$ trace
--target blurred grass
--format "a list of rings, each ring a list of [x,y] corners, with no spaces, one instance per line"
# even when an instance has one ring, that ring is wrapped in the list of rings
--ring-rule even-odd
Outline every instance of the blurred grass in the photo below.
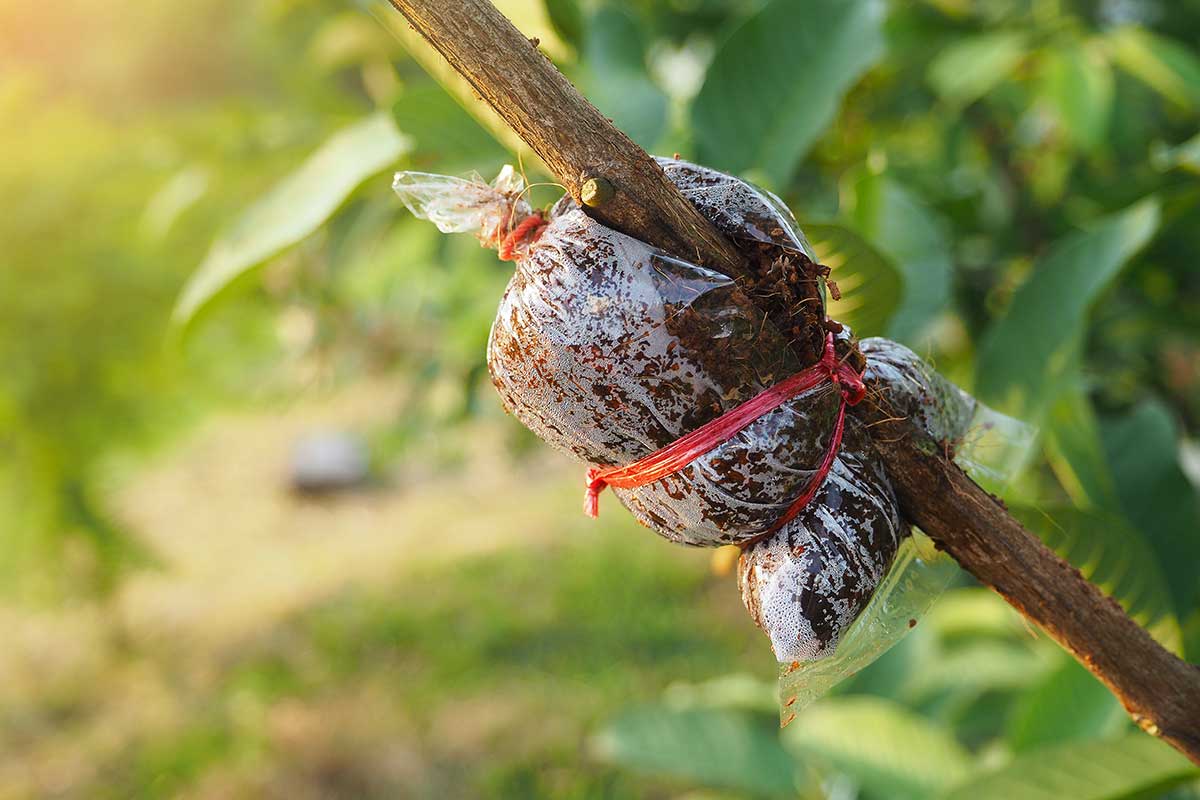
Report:
[[[497,476],[485,448],[454,470],[404,476],[400,491],[367,491],[321,502],[303,502],[286,493],[279,470],[294,431],[348,417],[361,423],[365,406],[386,415],[388,394],[378,385],[358,385],[334,398],[268,414],[221,417],[118,493],[123,518],[154,525],[160,570],[136,574],[112,599],[55,610],[0,608],[0,797],[650,797],[673,795],[671,783],[637,778],[589,758],[585,738],[616,708],[657,699],[672,682],[697,681],[740,668],[763,675],[773,671],[770,655],[742,611],[732,580],[711,577],[707,552],[672,548],[615,511],[598,525],[575,513],[579,500],[573,465],[552,457]],[[230,438],[249,447],[236,466],[229,465]],[[475,442],[487,436],[489,423],[463,436]],[[450,497],[471,498],[455,513]],[[193,502],[197,489],[207,497],[201,508]]]

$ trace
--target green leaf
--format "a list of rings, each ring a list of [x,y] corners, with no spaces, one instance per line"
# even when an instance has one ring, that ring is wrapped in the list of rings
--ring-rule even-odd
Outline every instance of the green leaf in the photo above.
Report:
[[[157,191],[150,198],[143,213],[141,227],[143,234],[149,238],[156,239],[164,238],[171,230],[179,219],[183,215],[199,201],[208,190],[211,182],[211,175],[208,170],[195,166],[190,166],[176,173]]]
[[[1158,402],[1145,402],[1126,417],[1106,420],[1101,425],[1102,440],[1112,469],[1118,496],[1126,517],[1140,529],[1162,568],[1175,610],[1180,618],[1187,618],[1200,604],[1200,508],[1196,491],[1181,469],[1178,452],[1179,431],[1168,410]]]
[[[583,14],[578,0],[543,0],[548,18],[551,25],[559,36],[566,42],[577,48],[581,45],[585,26]]]
[[[1156,168],[1164,171],[1175,168],[1181,168],[1200,175],[1200,133],[1174,147],[1161,146],[1152,155],[1152,162]]]
[[[405,93],[393,106],[393,119],[398,129],[411,140],[408,162],[413,168],[452,174],[470,169],[478,171],[489,179],[507,159],[507,151],[439,85],[427,83]]]
[[[896,800],[904,798],[928,798],[961,780],[968,772],[971,759],[947,729],[890,701],[867,697],[828,698],[806,710],[783,732],[784,745],[808,763],[825,763],[834,770],[848,775],[868,791]]]
[[[1054,111],[1068,136],[1079,146],[1086,149],[1096,148],[1105,142],[1113,104],[1114,82],[1109,64],[1097,48],[1087,48],[1075,43],[1059,48],[1045,51],[1042,62],[1042,94]]]
[[[923,626],[934,631],[940,640],[949,641],[984,637],[1004,639],[1024,638],[1026,631],[1022,617],[995,593],[983,588],[970,587],[949,590],[941,597],[923,622]]]
[[[773,715],[778,713],[778,689],[773,680],[769,682],[747,674],[737,673],[721,676],[698,683],[681,682],[670,685],[664,692],[664,701],[675,709],[702,707],[711,708],[740,709],[746,711],[755,711]]]
[[[830,224],[811,224],[803,227],[819,263],[831,267],[831,280],[836,283],[841,293],[841,300],[829,299],[828,312],[830,317],[850,326],[859,337],[885,334],[890,319],[898,305],[903,286],[903,280],[899,271],[892,262],[857,234],[845,226]]]
[[[1184,652],[1190,661],[1196,662],[1200,653],[1200,609],[1196,609],[1188,616],[1183,624]]]
[[[321,68],[330,72],[350,66],[360,66],[368,62],[389,59],[395,47],[384,31],[364,14],[356,10],[346,10],[339,14],[329,16],[314,33],[308,49],[309,60]]]
[[[876,0],[814,0],[801,4],[786,0],[770,0],[719,47],[691,110],[700,161],[732,173],[758,167],[775,186],[784,185],[801,159],[833,119],[843,95],[883,53],[882,23],[884,6]]]
[[[984,773],[958,786],[943,796],[943,800],[1033,800],[1119,800],[1161,792],[1199,775],[1200,771],[1183,756],[1164,744],[1144,734],[1134,733],[1114,741],[1092,742],[1075,742],[1056,747],[1035,750],[1022,754],[1004,767]]]
[[[1050,404],[1045,426],[1045,445],[1048,462],[1074,504],[1082,508],[1099,507],[1117,511],[1115,489],[1101,444],[1098,423],[1080,378],[1076,376],[1063,378],[1056,396]]]
[[[1121,67],[1175,103],[1187,107],[1200,105],[1200,59],[1183,45],[1140,28],[1128,26],[1110,32],[1105,39],[1113,58]]]
[[[593,104],[633,140],[644,147],[652,149],[661,137],[666,124],[667,100],[665,93],[650,80],[647,74],[643,37],[639,25],[624,11],[614,6],[604,6],[589,18],[583,46],[584,70],[581,80],[583,92]]]
[[[1119,603],[1133,619],[1146,628],[1165,646],[1178,653],[1181,647],[1180,630],[1161,561],[1141,534],[1120,517],[1102,510],[1079,510],[1068,506],[1036,511],[1028,508],[1014,508],[1013,513],[1059,555],[1081,571],[1082,575]],[[1194,565],[1199,562],[1192,560],[1188,567],[1195,582]]]
[[[1036,421],[1045,409],[1052,389],[1076,357],[1091,305],[1131,258],[1152,238],[1159,225],[1160,215],[1158,201],[1150,197],[1104,219],[1090,229],[1074,234],[1057,243],[1036,265],[1030,278],[1016,290],[1007,314],[995,322],[983,337],[977,367],[977,393],[982,400],[1021,419]]]
[[[902,299],[888,325],[886,335],[915,347],[921,347],[921,332],[943,311],[951,306],[950,290],[953,268],[950,258],[950,246],[942,220],[915,195],[889,176],[857,172],[842,183],[842,204],[855,229],[887,256],[901,272],[903,286]]]
[[[1025,645],[996,641],[984,641],[956,648],[940,656],[937,661],[915,676],[913,681],[906,689],[906,693],[921,699],[943,692],[962,692],[972,696],[986,691],[1022,689],[1038,679],[1047,669],[1046,659],[1038,652]]]
[[[1115,731],[1124,719],[1123,709],[1110,691],[1074,659],[1064,654],[1059,667],[1050,673],[1039,683],[1017,697],[1008,721],[1007,740],[1014,753],[1050,744],[1095,738]]]
[[[230,284],[267,259],[308,236],[333,214],[362,182],[392,165],[409,148],[409,143],[386,114],[376,113],[336,133],[308,158],[305,163],[244,212],[234,227],[216,241],[199,267],[188,280],[172,314],[175,324],[187,325]]]
[[[627,712],[611,723],[593,740],[593,749],[602,759],[649,774],[671,776],[709,786],[769,795],[794,796],[796,792],[796,763],[781,745],[774,725],[763,718],[726,710],[704,709],[671,710],[659,707],[651,707]]]
[[[927,78],[935,91],[945,100],[956,105],[967,105],[980,98],[1009,76],[1026,55],[1026,35],[1021,32],[994,32],[963,39],[955,42],[941,51],[930,64]]]
[[[1047,417],[1046,451],[1051,467],[1076,506],[1096,511],[1063,510],[1051,513],[1054,524],[1033,514],[1030,527],[1040,531],[1046,542],[1114,598],[1163,645],[1177,653],[1184,653],[1180,628],[1180,598],[1172,596],[1170,573],[1183,593],[1188,585],[1199,585],[1173,558],[1200,558],[1200,542],[1194,542],[1195,551],[1176,548],[1175,538],[1188,542],[1186,517],[1172,520],[1173,510],[1187,503],[1187,484],[1177,466],[1175,479],[1161,476],[1156,478],[1174,484],[1169,495],[1137,511],[1156,515],[1154,522],[1138,527],[1129,521],[1139,519],[1123,507],[1109,463],[1116,464],[1121,456],[1104,452],[1099,424],[1078,378],[1066,379]],[[1172,433],[1141,431],[1148,438],[1136,447],[1170,447]],[[1155,538],[1163,538],[1166,524],[1166,549],[1155,548]],[[1088,530],[1081,532],[1070,530],[1081,525]],[[1140,491],[1135,502],[1142,500]]]

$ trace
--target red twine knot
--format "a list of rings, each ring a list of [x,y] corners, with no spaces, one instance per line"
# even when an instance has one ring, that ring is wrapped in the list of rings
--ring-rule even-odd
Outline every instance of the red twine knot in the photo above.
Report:
[[[791,399],[827,381],[837,386],[842,398],[827,452],[822,462],[802,492],[770,529],[741,545],[747,547],[773,533],[796,516],[816,494],[831,470],[842,440],[846,406],[858,404],[866,394],[861,374],[848,364],[838,361],[832,334],[827,334],[823,355],[817,364],[793,375],[655,452],[625,467],[590,468],[586,476],[585,513],[592,518],[598,517],[600,493],[608,486],[616,488],[635,488],[665,478],[726,441],[756,420]]]
[[[866,389],[861,375],[848,364],[844,362],[838,362],[834,351],[832,334],[826,338],[825,350],[821,363],[829,372],[829,379],[838,386],[846,403],[852,406],[857,405],[865,397]]]
[[[530,244],[537,239],[547,222],[542,212],[538,210],[526,217],[501,240],[498,250],[498,258],[503,261],[514,261],[518,258],[517,247]]]
[[[585,483],[586,489],[584,504],[584,513],[591,518],[597,518],[599,513],[599,495],[608,484],[601,476],[603,470],[594,467],[587,470]]]

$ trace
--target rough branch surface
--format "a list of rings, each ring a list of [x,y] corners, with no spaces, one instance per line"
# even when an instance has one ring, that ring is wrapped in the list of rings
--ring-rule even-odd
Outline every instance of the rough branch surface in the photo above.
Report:
[[[893,480],[904,513],[963,566],[1061,644],[1113,691],[1141,728],[1165,740],[1200,765],[1200,667],[1186,663],[1159,645],[1118,606],[1019,524],[998,501],[974,483],[908,420],[895,419],[884,406],[864,404],[863,416],[872,426],[873,438]],[[617,189],[613,198],[590,213],[605,224],[675,254],[739,277],[747,274],[742,257],[669,183],[655,162],[588,103],[529,40],[525,39],[487,0],[389,0],[548,165],[576,199],[586,178],[603,177]]]
[[[589,103],[530,41],[487,1],[447,2],[443,0],[394,0],[390,1],[545,162],[578,202],[582,184],[589,178],[604,178],[615,188],[614,196],[598,208],[588,208],[591,215],[607,225],[674,254],[734,276],[745,274],[744,261],[729,241],[677,192],[656,162]]]

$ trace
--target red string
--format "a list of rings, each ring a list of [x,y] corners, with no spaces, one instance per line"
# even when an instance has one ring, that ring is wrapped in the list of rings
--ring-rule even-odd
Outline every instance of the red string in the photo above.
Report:
[[[514,261],[517,257],[516,249],[519,245],[532,243],[540,233],[542,227],[547,224],[545,218],[539,210],[526,217],[511,231],[502,240],[498,249],[498,258],[503,261]]]
[[[742,545],[747,546],[774,532],[796,516],[816,494],[831,469],[842,439],[846,405],[856,405],[866,393],[861,375],[848,365],[837,361],[832,334],[828,334],[822,359],[815,365],[793,375],[655,452],[625,467],[592,468],[588,470],[584,508],[589,517],[598,517],[599,493],[607,486],[618,488],[634,488],[661,480],[723,443],[755,420],[786,402],[826,381],[836,384],[841,390],[841,399],[829,447],[822,462],[803,491],[768,531]]]

